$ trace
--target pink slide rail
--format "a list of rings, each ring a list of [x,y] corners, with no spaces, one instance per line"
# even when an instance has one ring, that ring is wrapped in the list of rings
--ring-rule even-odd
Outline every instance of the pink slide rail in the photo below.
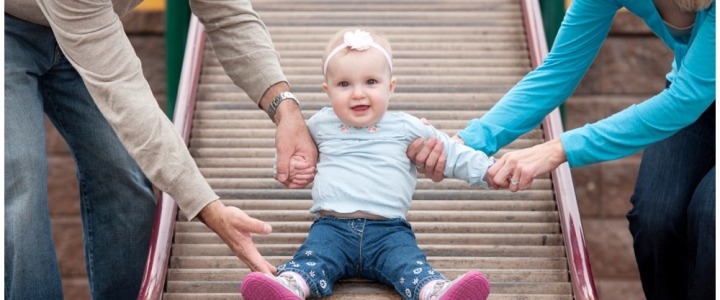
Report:
[[[573,291],[576,300],[593,300],[598,299],[597,292],[594,282],[581,222],[580,215],[574,191],[570,169],[568,163],[564,163],[551,173],[553,181],[554,190],[557,201],[563,235]],[[530,54],[533,69],[541,65],[543,60],[549,54],[538,0],[523,0],[522,4]],[[559,111],[556,107],[542,122],[543,131],[546,141],[558,138],[563,131],[563,127]]]
[[[158,200],[154,225],[151,237],[151,243],[139,294],[137,299],[150,300],[161,299],[164,288],[172,243],[173,235],[178,208],[171,196],[163,192]],[[206,36],[203,29],[196,16],[192,15],[190,22],[179,86],[174,116],[174,125],[187,144],[189,139],[194,110],[196,94],[201,66],[202,54]]]

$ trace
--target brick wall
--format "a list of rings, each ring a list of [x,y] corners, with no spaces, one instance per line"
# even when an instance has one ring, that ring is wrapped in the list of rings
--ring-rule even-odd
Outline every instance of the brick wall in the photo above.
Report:
[[[644,299],[632,249],[632,241],[624,215],[631,207],[629,200],[635,181],[640,155],[572,170],[575,185],[595,280],[601,299]],[[672,54],[649,30],[640,20],[626,12],[620,12],[616,18],[610,35],[601,50],[596,60],[571,99],[566,104],[566,129],[572,129],[599,120],[621,110],[631,104],[641,102],[664,88],[664,75],[669,69]],[[48,123],[47,149],[50,161],[49,189],[51,214],[56,247],[58,254],[66,299],[90,299],[87,283],[82,247],[82,235],[75,168],[64,142],[52,125]],[[165,87],[164,16],[162,12],[145,11],[131,13],[122,19],[133,45],[142,61],[144,72],[161,107],[165,106]]]

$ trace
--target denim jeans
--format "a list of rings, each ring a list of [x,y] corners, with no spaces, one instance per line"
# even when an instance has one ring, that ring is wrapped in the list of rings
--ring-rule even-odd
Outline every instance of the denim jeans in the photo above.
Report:
[[[663,299],[715,299],[715,189],[716,185],[715,168],[715,103],[695,122],[672,136],[645,149],[640,167],[634,194],[631,199],[634,208],[627,214],[630,230],[634,239],[634,248],[644,292],[648,300]]]
[[[65,140],[76,163],[80,194],[80,210],[83,223],[83,234],[85,261],[93,299],[136,299],[148,251],[155,207],[152,186],[135,162],[129,155],[108,123],[97,108],[78,73],[60,51],[50,28],[27,22],[5,14],[5,101],[4,105],[5,113],[5,232],[5,299],[63,299],[59,267],[54,249],[47,193],[48,161],[46,152],[44,114],[48,116]]]
[[[360,219],[341,219],[331,216],[322,216],[313,223],[307,239],[298,250],[291,261],[278,266],[278,274],[289,271],[300,274],[307,283],[312,297],[318,298],[330,295],[335,282],[343,278],[362,277],[378,281],[391,286],[405,299],[417,299],[421,289],[425,284],[433,280],[442,280],[447,279],[428,265],[425,255],[418,246],[410,225],[405,219],[380,220]]]

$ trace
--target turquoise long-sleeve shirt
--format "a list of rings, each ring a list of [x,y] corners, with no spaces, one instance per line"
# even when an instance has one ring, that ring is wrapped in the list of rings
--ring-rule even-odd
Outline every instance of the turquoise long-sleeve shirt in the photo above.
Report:
[[[568,9],[551,51],[541,66],[527,75],[515,86],[482,118],[472,120],[465,129],[458,133],[468,146],[491,155],[524,133],[538,126],[546,115],[570,96],[595,58],[610,29],[615,13],[623,7],[644,20],[649,27],[675,54],[672,71],[666,76],[672,85],[655,96],[641,103],[633,105],[605,119],[564,133],[560,136],[570,167],[578,167],[628,156],[651,144],[664,139],[695,121],[715,101],[715,2],[707,9],[697,13],[692,33],[689,37],[676,38],[671,35],[654,5],[652,0],[574,0]]]

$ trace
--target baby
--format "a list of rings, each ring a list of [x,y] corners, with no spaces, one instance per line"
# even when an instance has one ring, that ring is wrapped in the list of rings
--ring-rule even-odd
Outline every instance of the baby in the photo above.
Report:
[[[392,75],[392,59],[390,46],[386,39],[370,30],[342,30],[332,38],[323,55],[324,90],[332,102],[332,108],[324,108],[308,120],[308,127],[320,153],[312,193],[314,203],[310,210],[318,216],[311,228],[308,237],[291,260],[278,266],[278,276],[260,273],[252,273],[246,276],[241,285],[241,294],[248,300],[318,298],[330,295],[334,284],[340,279],[360,276],[390,285],[406,299],[420,300],[439,299],[486,299],[490,291],[490,285],[485,275],[477,271],[471,271],[451,281],[428,266],[426,256],[418,246],[410,224],[405,220],[417,181],[415,167],[405,155],[409,144],[419,137],[426,139],[434,136],[444,143],[444,150],[447,155],[444,176],[462,179],[474,186],[488,187],[484,177],[494,159],[452,140],[445,134],[425,124],[417,118],[402,112],[386,112],[397,81]]]

